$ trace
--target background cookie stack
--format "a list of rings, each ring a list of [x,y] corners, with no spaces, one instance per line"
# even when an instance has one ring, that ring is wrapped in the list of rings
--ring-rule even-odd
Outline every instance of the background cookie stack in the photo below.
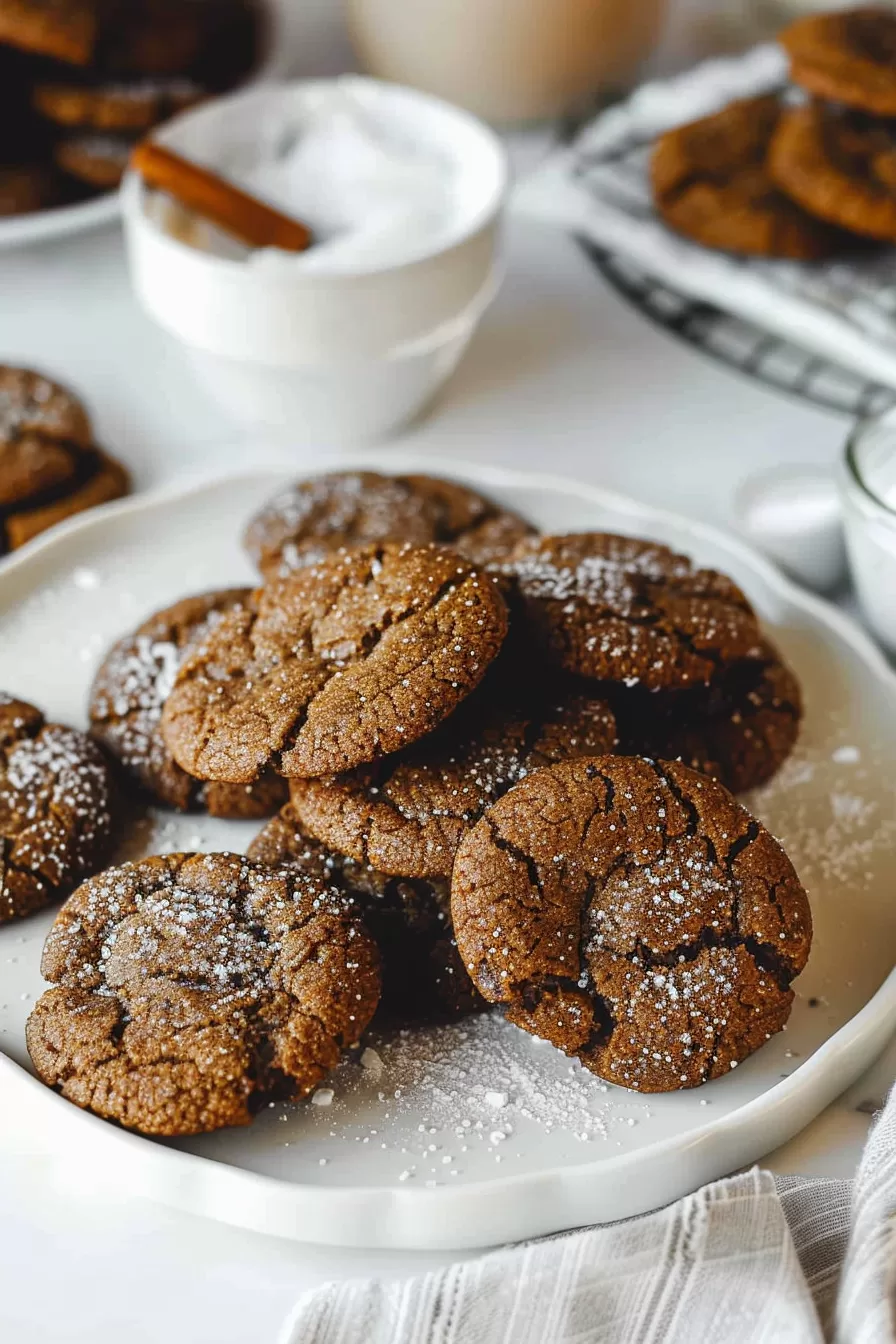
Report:
[[[792,88],[781,93],[735,102],[715,115],[666,133],[655,145],[650,169],[657,210],[672,229],[707,246],[741,253],[813,261],[848,251],[864,239],[896,244],[896,14],[885,8],[866,7],[818,15],[798,20],[779,36],[790,58]]]
[[[134,141],[160,121],[243,79],[257,62],[261,38],[259,15],[253,0],[0,0],[0,216],[22,214],[72,202],[118,186]]]
[[[33,371],[0,365],[0,555],[20,547],[51,526],[85,510],[123,496],[129,491],[129,475],[122,465],[96,445],[90,420],[83,405],[68,389]]]

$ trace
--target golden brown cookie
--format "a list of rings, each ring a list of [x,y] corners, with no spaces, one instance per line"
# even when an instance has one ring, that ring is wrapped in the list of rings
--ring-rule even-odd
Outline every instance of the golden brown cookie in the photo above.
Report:
[[[189,75],[216,89],[228,88],[251,71],[257,61],[262,31],[263,7],[249,0],[192,0],[128,0],[120,4],[103,28],[101,67],[116,76],[144,76],[155,77]]]
[[[179,767],[167,749],[161,735],[160,722],[166,697],[188,650],[210,632],[223,613],[247,601],[252,590],[243,588],[217,591],[184,599],[154,614],[112,647],[95,676],[90,698],[91,733],[116,757],[136,784],[163,804],[182,810],[196,808],[221,818],[252,819],[269,816],[287,801],[287,785],[279,776],[268,773],[252,784],[207,783],[194,779]]]
[[[244,541],[247,552],[266,577],[280,576],[324,559],[336,549],[386,541],[402,541],[417,545],[432,542],[453,545],[476,564],[489,564],[506,557],[519,540],[535,531],[528,523],[459,483],[421,475],[387,476],[372,472],[341,472],[312,477],[281,491],[249,522]]]
[[[52,208],[61,202],[61,194],[58,179],[51,165],[38,162],[29,164],[0,165],[0,218],[16,216]]]
[[[57,167],[81,183],[100,191],[113,191],[119,186],[127,168],[135,140],[127,136],[86,131],[59,139],[54,150],[54,159]]]
[[[126,469],[112,457],[96,449],[84,456],[81,470],[74,482],[62,487],[44,502],[34,503],[27,501],[4,513],[0,510],[0,555],[4,549],[16,550],[47,529],[79,513],[122,497],[130,491],[130,478]]]
[[[83,405],[68,389],[38,373],[10,366],[0,366],[0,511],[74,481],[92,442],[91,425]]]
[[[56,724],[46,724],[42,713],[30,704],[0,693],[0,924],[30,914],[65,897],[83,879],[98,868],[108,853],[112,835],[113,783],[109,768],[98,747],[79,731]]]
[[[757,620],[745,595],[732,580],[716,571],[696,568],[689,559],[657,543],[605,533],[575,533],[524,540],[500,571],[513,580],[512,606],[519,608],[536,645],[570,673],[652,690],[676,690],[709,685],[731,663],[755,654],[761,638]]]
[[[764,640],[758,656],[735,664],[710,695],[645,693],[618,687],[607,690],[619,723],[623,753],[680,761],[691,768],[714,778],[736,794],[758,787],[771,779],[791,753],[798,738],[802,713],[802,698],[798,680],[769,640]]]
[[[390,876],[337,854],[302,833],[294,810],[289,803],[264,827],[249,848],[248,857],[270,865],[287,864],[299,872],[320,879],[343,890],[357,906],[383,957],[383,1009],[407,1022],[455,1018],[485,1009],[486,1003],[472,985],[460,958],[450,920],[450,893],[447,881],[428,881]]]
[[[58,125],[102,132],[123,132],[148,130],[178,113],[196,105],[208,96],[207,90],[191,79],[170,77],[165,79],[146,79],[133,81],[86,84],[51,82],[37,83],[33,93],[34,106],[44,116]]]
[[[116,867],[83,884],[65,904],[47,938],[40,969],[53,986],[38,1002],[27,1023],[27,1047],[39,1077],[77,1105],[144,1133],[175,1136],[246,1124],[267,1097],[306,1097],[338,1062],[343,1050],[358,1040],[377,1007],[380,989],[379,956],[347,898],[322,882],[282,868],[272,869],[233,854],[174,854]]]
[[[0,0],[0,44],[7,43],[24,51],[78,65],[86,65],[93,55],[98,35],[100,11],[99,0]]]
[[[733,103],[714,115],[664,133],[655,144],[650,169],[656,208],[669,228],[705,246],[740,253],[804,260],[822,259],[842,247],[845,240],[834,230],[804,211],[776,186],[765,166],[769,145],[782,114],[778,97],[772,95]]]
[[[185,659],[166,702],[162,722],[163,738],[176,761],[194,777],[249,784],[270,767],[289,778],[334,773],[377,759],[433,730],[479,684],[508,632],[506,605],[492,581],[448,549],[386,543],[332,555],[325,563],[307,567],[258,591],[250,603],[225,614],[210,635]]]
[[[794,22],[778,36],[790,58],[792,80],[815,95],[884,117],[896,117],[896,17],[892,10],[878,6],[866,6],[842,11],[809,15]]]
[[[896,134],[892,125],[854,111],[815,103],[791,110],[783,117],[771,143],[769,169],[780,188],[806,209],[853,233],[888,242],[896,242]]]
[[[611,756],[565,763],[530,775],[494,805],[460,843],[452,883],[452,913],[458,945],[472,980],[487,999],[504,1005],[511,1022],[554,1044],[606,1080],[643,1092],[673,1091],[725,1075],[786,1024],[793,998],[791,983],[808,959],[812,929],[807,897],[782,847],[721,785],[677,763],[657,763],[634,757]]]
[[[303,830],[357,861],[402,877],[449,879],[459,841],[490,805],[534,769],[578,756],[593,756],[612,751],[616,744],[616,723],[607,701],[566,678],[531,678],[514,657],[507,662],[503,654],[481,687],[433,733],[405,751],[375,764],[334,778],[292,780],[291,801]]]

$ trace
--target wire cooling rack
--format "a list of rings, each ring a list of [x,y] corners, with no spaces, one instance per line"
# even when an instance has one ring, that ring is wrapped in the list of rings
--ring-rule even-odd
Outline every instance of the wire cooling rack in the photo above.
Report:
[[[863,378],[847,369],[816,356],[791,343],[711,305],[680,294],[644,272],[624,258],[583,242],[585,252],[610,285],[648,318],[707,355],[762,383],[807,401],[859,418],[878,414],[896,404],[896,393],[891,389]]]

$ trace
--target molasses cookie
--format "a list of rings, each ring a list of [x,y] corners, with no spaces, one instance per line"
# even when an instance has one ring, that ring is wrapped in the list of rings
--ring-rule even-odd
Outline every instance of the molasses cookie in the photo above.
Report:
[[[178,766],[163,742],[160,725],[165,699],[188,650],[212,630],[222,614],[247,601],[251,594],[251,589],[229,589],[187,598],[153,615],[111,649],[97,673],[90,696],[91,732],[120,762],[137,785],[165,805],[181,810],[200,808],[219,818],[248,819],[270,816],[286,801],[287,787],[281,777],[268,773],[252,784],[207,783],[194,779]]]
[[[884,117],[896,117],[896,15],[888,8],[870,6],[842,11],[809,15],[792,23],[778,37],[790,57],[792,80],[815,95]]]
[[[289,804],[265,826],[249,848],[249,858],[271,865],[287,864],[299,872],[320,879],[343,890],[357,906],[383,957],[382,1008],[406,1021],[456,1018],[483,1009],[487,1006],[470,981],[457,950],[450,918],[450,894],[448,882],[389,876],[328,850],[325,846],[303,835],[294,809]]]
[[[57,178],[51,166],[43,163],[0,165],[0,218],[11,217],[51,208],[60,203],[61,195]]]
[[[783,111],[775,94],[736,102],[713,115],[665,133],[656,141],[649,169],[657,211],[671,229],[705,246],[734,252],[800,260],[822,259],[844,245],[841,235],[806,212],[775,185],[765,165],[768,148]]]
[[[480,682],[508,632],[506,605],[493,582],[448,549],[386,543],[335,554],[319,565],[309,566],[258,591],[248,603],[224,614],[214,630],[186,657],[166,702],[161,725],[165,742],[179,765],[197,778],[250,784],[269,767],[288,777],[338,773],[388,754],[437,727]]]
[[[127,136],[86,131],[57,141],[54,151],[54,159],[57,167],[79,182],[100,191],[111,191],[117,189],[126,171],[135,140]]]
[[[92,57],[97,40],[99,23],[99,0],[0,0],[0,43],[7,43],[24,51],[78,65],[86,65]]]
[[[95,871],[105,857],[111,842],[113,787],[109,769],[98,747],[81,733],[58,724],[46,724],[39,709],[0,692],[0,924],[30,914],[65,897],[85,876]]]
[[[112,457],[97,449],[93,449],[82,457],[78,474],[73,482],[66,483],[41,502],[27,501],[5,512],[0,509],[0,552],[17,549],[44,531],[84,511],[122,497],[130,491],[130,479],[127,470]]]
[[[0,365],[0,510],[13,506],[74,480],[92,441],[91,425],[83,405],[68,389],[38,373],[20,368]]]
[[[34,107],[45,117],[58,125],[102,132],[129,132],[146,131],[180,112],[196,105],[208,96],[207,91],[192,79],[173,78],[87,84],[49,82],[36,84],[33,94]]]
[[[460,839],[489,806],[534,769],[574,757],[600,755],[613,750],[616,743],[615,719],[606,701],[561,678],[527,680],[514,660],[507,666],[503,655],[482,686],[436,731],[402,753],[355,772],[324,779],[295,779],[291,785],[291,800],[302,829],[357,861],[398,876],[449,879]]]
[[[896,132],[893,125],[857,112],[818,103],[790,110],[783,116],[770,146],[769,169],[778,186],[806,209],[854,233],[889,242],[896,242]]]
[[[681,761],[693,769],[713,777],[736,794],[758,787],[772,778],[791,753],[798,737],[802,713],[802,696],[796,676],[769,641],[764,641],[759,656],[735,664],[709,698],[629,692],[620,687],[610,697],[619,722],[623,753]]]
[[[127,0],[104,27],[101,66],[115,76],[144,76],[151,77],[189,75],[216,89],[227,88],[252,70],[257,61],[261,26],[258,6],[248,0],[203,0],[186,4],[182,0]]]
[[[657,543],[605,533],[582,533],[536,538],[521,543],[501,572],[513,579],[513,605],[518,605],[537,644],[570,673],[652,690],[676,690],[710,684],[728,665],[756,653],[761,638],[756,618],[745,596],[733,581],[714,570],[695,568],[690,560]]]
[[[434,542],[453,545],[475,564],[488,564],[506,557],[516,542],[535,531],[528,523],[458,483],[420,475],[387,476],[372,472],[330,473],[302,481],[276,495],[251,521],[245,535],[245,549],[267,578],[319,562],[336,549],[385,541],[402,541],[417,545]]]
[[[304,1098],[337,1063],[343,1050],[358,1040],[377,1007],[380,989],[379,959],[375,946],[346,898],[320,881],[280,868],[275,870],[232,854],[173,854],[113,868],[83,884],[68,901],[47,936],[41,971],[54,986],[40,998],[27,1024],[27,1045],[38,1076],[75,1104],[147,1134],[176,1136],[247,1124],[267,1097]]]
[[[458,945],[473,982],[490,1002],[504,1004],[510,1021],[551,1042],[606,1080],[643,1092],[678,1090],[724,1075],[785,1026],[793,999],[791,982],[808,960],[812,920],[806,895],[783,849],[721,785],[678,764],[614,756],[568,762],[533,774],[504,796],[461,841],[452,881],[452,912]]]

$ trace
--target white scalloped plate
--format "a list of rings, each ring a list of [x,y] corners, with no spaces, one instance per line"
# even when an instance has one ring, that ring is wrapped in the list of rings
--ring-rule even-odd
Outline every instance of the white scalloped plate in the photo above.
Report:
[[[332,1104],[270,1108],[251,1127],[174,1143],[153,1142],[80,1111],[33,1079],[24,1046],[24,1020],[41,988],[38,957],[51,914],[0,929],[0,1130],[7,1147],[48,1153],[89,1178],[263,1232],[332,1245],[456,1249],[490,1245],[647,1211],[761,1156],[794,1134],[865,1070],[896,1028],[896,917],[894,911],[896,816],[892,762],[896,755],[896,676],[867,638],[844,616],[794,587],[740,543],[718,532],[579,483],[391,451],[363,457],[363,465],[453,475],[480,486],[553,531],[597,527],[655,536],[729,572],[743,585],[802,677],[809,710],[800,749],[781,777],[752,800],[756,810],[785,841],[810,890],[817,933],[788,1029],[731,1074],[696,1091],[648,1098],[607,1086],[554,1051],[490,1017],[426,1036],[376,1042],[383,1072],[350,1061],[335,1075]],[[123,502],[70,522],[0,569],[0,686],[33,699],[57,718],[83,724],[91,671],[108,642],[151,610],[187,592],[251,578],[237,539],[246,516],[284,479],[283,473],[258,473]],[[255,828],[200,818],[166,818],[130,840],[131,852],[182,847],[243,849]]]

